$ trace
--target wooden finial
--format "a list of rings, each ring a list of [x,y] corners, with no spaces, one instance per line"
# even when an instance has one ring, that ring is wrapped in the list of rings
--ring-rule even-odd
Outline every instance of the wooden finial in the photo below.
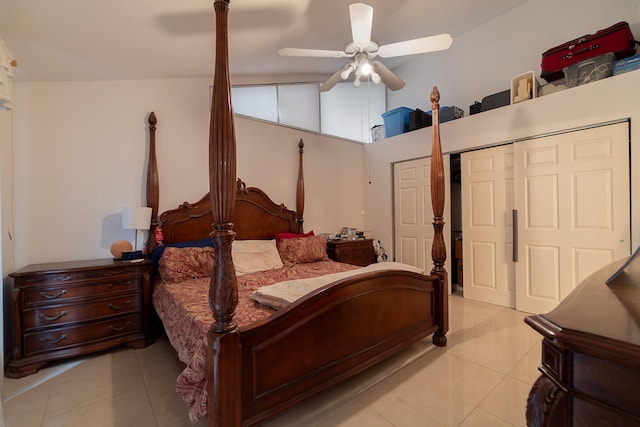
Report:
[[[431,93],[430,99],[433,105],[439,103],[440,98],[440,94],[436,86],[434,86]]]
[[[154,131],[157,123],[157,119],[154,112],[151,112],[148,117],[148,122],[150,126],[151,129],[152,127]]]

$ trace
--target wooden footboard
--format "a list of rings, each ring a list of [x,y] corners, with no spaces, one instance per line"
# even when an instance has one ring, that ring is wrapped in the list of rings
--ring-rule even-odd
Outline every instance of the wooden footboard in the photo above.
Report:
[[[385,358],[438,330],[438,305],[435,300],[436,290],[440,283],[437,276],[426,276],[414,273],[392,270],[365,274],[330,285],[304,298],[267,320],[241,331],[242,377],[241,387],[243,424],[250,425],[269,417],[316,393],[357,374]]]

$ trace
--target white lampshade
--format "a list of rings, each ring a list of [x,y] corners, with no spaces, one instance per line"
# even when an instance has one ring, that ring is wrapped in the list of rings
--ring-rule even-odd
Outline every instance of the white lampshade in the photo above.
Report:
[[[124,207],[122,213],[122,229],[150,230],[150,225],[152,210],[152,208],[148,207],[132,207],[134,208]]]

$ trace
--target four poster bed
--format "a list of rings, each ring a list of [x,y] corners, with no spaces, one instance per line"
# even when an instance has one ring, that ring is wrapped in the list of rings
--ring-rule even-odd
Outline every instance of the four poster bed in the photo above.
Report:
[[[216,24],[216,57],[210,128],[209,154],[210,192],[196,203],[185,203],[158,216],[159,184],[155,146],[156,116],[149,115],[150,150],[147,180],[148,205],[152,208],[152,222],[148,248],[163,253],[159,261],[153,299],[156,311],[179,358],[187,367],[177,382],[177,390],[190,405],[190,416],[193,422],[206,411],[210,426],[230,426],[251,425],[273,416],[320,391],[351,377],[389,356],[432,334],[434,345],[445,346],[448,327],[448,289],[444,265],[446,254],[443,235],[444,175],[439,132],[439,95],[435,87],[432,93],[433,127],[431,181],[435,233],[432,255],[434,266],[429,275],[401,268],[397,263],[374,264],[364,269],[327,260],[324,237],[303,234],[304,189],[303,168],[303,142],[299,143],[299,170],[295,211],[275,203],[260,189],[247,186],[236,177],[235,133],[230,93],[227,30],[228,0],[215,0]],[[315,285],[309,293],[290,297],[275,310],[258,297],[271,298],[283,282],[296,284],[301,277],[315,277]],[[274,267],[268,255],[260,258],[267,263],[265,268],[246,266],[246,257],[235,249],[244,241],[249,249],[266,244],[271,256],[275,247],[282,265]],[[161,235],[163,244],[155,249],[155,245]],[[188,317],[187,324],[181,323],[181,317]],[[269,243],[281,238],[276,246]]]

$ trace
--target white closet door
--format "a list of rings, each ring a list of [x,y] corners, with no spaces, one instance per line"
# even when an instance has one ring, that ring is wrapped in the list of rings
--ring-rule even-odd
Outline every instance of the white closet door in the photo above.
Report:
[[[520,142],[514,148],[516,162],[515,175],[515,200],[518,211],[518,247],[519,261],[516,265],[516,308],[521,311],[536,313],[549,312],[584,279],[600,267],[630,254],[629,134],[627,122]]]
[[[461,154],[463,243],[464,297],[508,307],[515,308],[515,271],[512,259],[513,249],[512,243],[513,177],[513,145],[506,145]]]
[[[422,268],[429,274],[433,266],[431,251],[434,233],[433,228],[433,211],[431,201],[430,172],[430,158],[421,158],[394,164],[394,212],[395,240],[394,245],[396,261]],[[443,215],[445,219],[444,236],[447,249],[447,259],[444,267],[450,272],[451,266],[450,259],[452,255],[450,241],[451,230],[450,225],[451,196],[450,191],[445,190],[445,206]],[[446,188],[449,189],[450,171],[449,155],[443,156]]]

